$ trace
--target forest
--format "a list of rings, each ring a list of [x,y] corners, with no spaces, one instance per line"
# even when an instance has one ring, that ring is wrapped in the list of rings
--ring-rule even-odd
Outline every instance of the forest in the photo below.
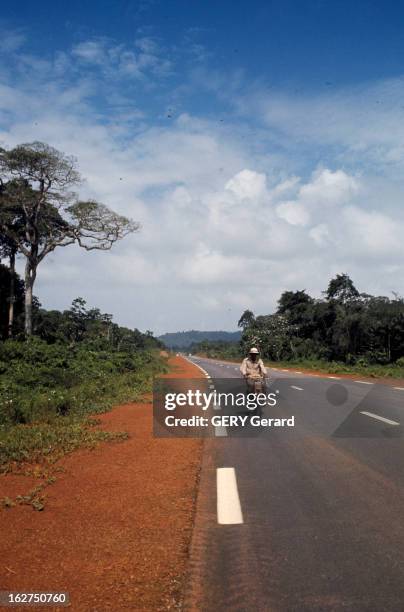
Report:
[[[256,316],[251,310],[245,310],[237,323],[243,332],[240,344],[212,343],[201,343],[192,347],[193,352],[200,352],[213,356],[240,357],[245,354],[250,346],[255,345],[259,348],[263,357],[272,362],[295,362],[317,364],[338,364],[345,369],[356,368],[390,372],[396,375],[404,373],[404,299],[398,295],[376,296],[359,292],[351,278],[346,274],[339,274],[330,280],[320,299],[312,297],[304,290],[284,291],[278,300],[276,313]]]

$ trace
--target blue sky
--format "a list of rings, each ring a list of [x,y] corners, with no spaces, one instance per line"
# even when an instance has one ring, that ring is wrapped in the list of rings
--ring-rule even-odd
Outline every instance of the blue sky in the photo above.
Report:
[[[232,2],[143,0],[138,2],[125,1],[20,3],[4,7],[0,23],[0,141],[7,146],[41,139],[76,157],[85,180],[80,191],[142,222],[142,231],[119,245],[109,254],[86,254],[74,247],[55,254],[44,263],[38,277],[37,292],[45,306],[63,308],[79,294],[114,315],[121,323],[159,332],[181,329],[234,329],[239,316],[246,306],[259,313],[272,311],[282,290],[305,288],[318,296],[334,273],[349,272],[361,291],[384,293],[403,290],[402,207],[404,151],[404,5],[400,2],[346,2],[314,1]]]
[[[211,66],[219,64],[223,72],[244,69],[250,77],[273,85],[322,88],[329,82],[340,85],[368,79],[393,76],[401,72],[404,56],[403,21],[404,17],[404,5],[399,1],[366,0],[333,2],[325,0],[292,0],[255,2],[224,0],[220,2],[179,0],[111,1],[72,1],[67,4],[60,1],[35,4],[31,2],[10,3],[1,11],[4,26],[20,28],[32,35],[26,47],[35,54],[49,55],[78,42],[102,35],[130,45],[139,32],[156,37],[169,47],[182,46],[187,39],[203,46],[212,56]]]

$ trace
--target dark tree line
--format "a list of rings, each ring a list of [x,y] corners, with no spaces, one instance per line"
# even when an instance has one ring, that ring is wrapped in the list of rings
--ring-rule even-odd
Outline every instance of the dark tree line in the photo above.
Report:
[[[69,309],[62,311],[44,309],[34,295],[32,314],[32,329],[35,336],[43,340],[48,344],[66,344],[73,346],[86,342],[90,342],[115,349],[125,351],[163,347],[163,345],[150,331],[143,333],[136,329],[131,329],[120,326],[114,322],[111,314],[102,313],[98,308],[88,308],[86,302],[83,298],[76,298]],[[6,266],[0,264],[0,339],[5,340],[9,335],[10,271]],[[25,338],[24,325],[24,283],[14,272],[14,306],[15,316],[13,334],[16,339]]]
[[[162,343],[154,337],[151,332],[142,333],[137,329],[131,329],[114,324],[112,314],[103,313],[97,308],[88,308],[86,302],[83,298],[76,298],[69,309],[62,312],[55,310],[46,310],[36,306],[33,320],[35,335],[45,340],[49,344],[58,343],[67,343],[72,346],[88,341],[100,346],[107,346],[122,351],[140,350],[152,348],[162,347]]]
[[[243,331],[241,345],[244,351],[250,344],[257,344],[266,358],[276,360],[301,359],[319,359],[343,361],[347,363],[361,362],[386,364],[394,362],[404,356],[404,299],[394,294],[392,298],[384,296],[374,296],[359,292],[348,275],[340,274],[330,281],[322,299],[314,299],[305,290],[285,291],[278,301],[277,311],[273,314],[256,316],[249,310],[245,311],[238,322]]]

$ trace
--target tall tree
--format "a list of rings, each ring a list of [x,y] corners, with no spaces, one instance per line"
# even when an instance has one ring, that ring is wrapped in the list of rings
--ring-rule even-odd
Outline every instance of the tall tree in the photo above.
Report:
[[[9,240],[4,236],[0,236],[0,259],[7,258],[9,262],[9,285],[7,293],[8,305],[8,311],[7,336],[11,337],[13,332],[14,318],[15,290],[15,263],[17,250],[13,242]]]
[[[238,327],[242,328],[244,330],[253,325],[255,320],[255,317],[254,313],[250,310],[248,309],[243,312],[238,322]]]
[[[13,333],[21,331],[22,316],[24,301],[24,285],[22,281],[14,271],[12,279],[9,267],[0,263],[0,338],[5,339],[10,336],[10,307],[13,306]],[[11,290],[13,293],[11,296]]]
[[[118,240],[139,229],[139,224],[112,211],[106,206],[95,201],[79,201],[71,190],[81,181],[74,158],[64,154],[45,143],[34,142],[20,145],[10,150],[0,149],[0,171],[3,182],[12,180],[14,185],[13,199],[0,199],[0,229],[3,235],[10,239],[26,260],[25,271],[25,332],[28,337],[32,334],[32,312],[33,290],[39,265],[47,255],[58,247],[65,246],[76,243],[87,250],[108,250]],[[15,231],[9,227],[16,214],[16,205],[23,221],[23,234]]]
[[[337,276],[330,281],[326,292],[325,293],[328,300],[334,300],[340,303],[344,304],[360,297],[359,293],[350,277],[345,273],[343,274],[337,274]]]
[[[23,238],[24,234],[24,225],[20,208],[15,200],[15,194],[20,191],[22,186],[18,185],[16,181],[12,180],[4,183],[0,178],[0,210],[7,208],[8,212],[4,221],[7,226],[8,233],[0,233],[0,258],[7,258],[9,262],[10,282],[8,297],[9,302],[8,307],[8,332],[7,334],[10,338],[13,334],[15,304],[16,298],[15,292],[16,284],[16,277],[15,266],[18,249],[16,242],[16,237]]]

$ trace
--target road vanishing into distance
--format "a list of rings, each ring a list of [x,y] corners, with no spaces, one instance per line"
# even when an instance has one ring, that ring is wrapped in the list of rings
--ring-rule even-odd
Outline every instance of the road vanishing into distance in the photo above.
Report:
[[[276,406],[265,406],[260,414],[264,418],[295,418],[294,427],[244,428],[220,425],[206,438],[191,550],[190,575],[185,604],[186,609],[217,612],[221,610],[240,611],[404,611],[404,389],[370,382],[281,370],[270,370],[270,390],[278,393]],[[236,390],[244,385],[237,364],[192,357],[189,360],[203,369],[208,388],[217,391],[234,383]],[[214,406],[215,414],[226,414],[226,407]]]

